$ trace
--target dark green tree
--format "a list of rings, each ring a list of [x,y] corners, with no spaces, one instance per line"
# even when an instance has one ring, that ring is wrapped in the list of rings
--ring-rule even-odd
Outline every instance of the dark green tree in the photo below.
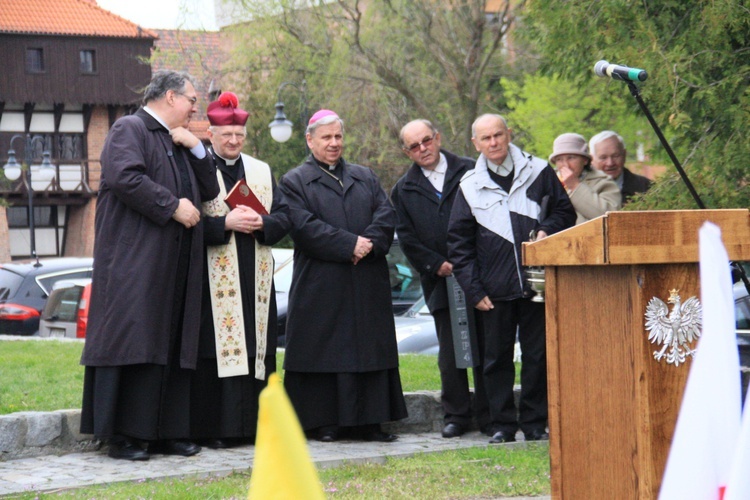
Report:
[[[750,203],[748,159],[750,155],[750,93],[747,88],[750,81],[750,9],[744,0],[604,0],[593,2],[586,0],[536,0],[528,3],[520,32],[539,54],[541,71],[550,74],[556,73],[581,85],[600,85],[611,97],[613,102],[622,102],[623,96],[632,100],[626,85],[621,82],[596,79],[590,72],[598,59],[648,69],[649,78],[642,87],[642,96],[708,208],[747,207]],[[668,166],[667,172],[647,195],[628,207],[658,209],[697,208],[665,154],[657,149],[653,152]],[[643,118],[644,130],[652,131],[635,105],[632,112]]]

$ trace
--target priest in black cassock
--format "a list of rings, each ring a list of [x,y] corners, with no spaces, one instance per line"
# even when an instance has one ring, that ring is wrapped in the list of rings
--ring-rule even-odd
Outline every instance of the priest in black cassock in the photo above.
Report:
[[[216,198],[203,204],[205,256],[198,363],[192,386],[191,409],[191,437],[212,448],[222,448],[254,441],[258,415],[258,396],[267,383],[268,376],[276,370],[277,316],[273,278],[273,259],[270,246],[280,241],[290,229],[288,209],[276,187],[269,165],[243,153],[248,113],[238,107],[238,97],[230,92],[226,92],[208,106],[210,154],[217,168],[217,176],[221,190]],[[224,200],[240,179],[247,184],[237,188],[243,200],[231,208]]]
[[[311,154],[304,163],[284,175],[279,184],[289,206],[293,227],[291,234],[295,244],[293,277],[290,292],[287,324],[284,384],[303,427],[311,437],[330,442],[345,437],[374,441],[391,442],[398,437],[383,431],[381,423],[405,418],[407,414],[401,386],[388,268],[386,256],[394,236],[396,214],[375,173],[370,168],[346,162],[342,157],[343,141],[343,121],[331,110],[319,110],[309,121],[306,138]]]

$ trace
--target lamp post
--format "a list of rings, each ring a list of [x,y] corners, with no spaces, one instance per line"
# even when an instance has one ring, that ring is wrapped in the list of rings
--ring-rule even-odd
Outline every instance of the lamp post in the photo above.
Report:
[[[284,104],[281,98],[281,92],[287,86],[291,86],[297,89],[301,94],[301,105],[300,120],[304,128],[304,123],[307,118],[307,107],[306,82],[304,79],[300,85],[293,82],[283,82],[279,87],[277,93],[276,114],[273,120],[269,125],[270,132],[273,139],[279,143],[283,143],[291,139],[293,123],[288,120],[284,112]],[[305,140],[305,148],[307,154],[308,148]]]
[[[35,268],[40,265],[36,251],[33,203],[33,193],[31,165],[33,158],[33,150],[34,144],[39,140],[44,148],[44,136],[31,136],[31,134],[26,134],[25,139],[24,157],[25,157],[24,165],[19,165],[16,159],[13,143],[16,139],[20,139],[25,136],[19,134],[13,136],[10,141],[10,148],[8,152],[8,160],[3,169],[6,178],[11,181],[16,181],[19,177],[23,177],[23,182],[28,194],[28,214],[30,233],[30,255],[32,259],[36,259]],[[55,171],[51,164],[49,151],[43,151],[42,156],[42,162],[37,174],[40,181],[50,182],[55,176]]]

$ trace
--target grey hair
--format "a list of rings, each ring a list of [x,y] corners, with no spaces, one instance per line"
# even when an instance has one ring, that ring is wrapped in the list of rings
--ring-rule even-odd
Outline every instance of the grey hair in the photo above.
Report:
[[[476,126],[479,121],[487,117],[493,117],[501,121],[504,125],[507,130],[508,126],[507,121],[502,115],[490,113],[485,113],[476,118],[471,127],[472,138],[476,138]]]
[[[143,104],[145,105],[152,101],[160,99],[165,96],[167,91],[172,90],[176,92],[180,92],[184,90],[187,82],[189,82],[195,86],[194,80],[192,76],[186,72],[170,70],[159,70],[154,73],[150,82],[144,91]]]
[[[317,128],[321,126],[330,124],[338,121],[341,126],[341,133],[344,134],[344,122],[341,118],[336,115],[330,115],[322,118],[307,126],[305,133],[306,135],[309,134],[313,137]]]
[[[212,132],[213,133],[217,133],[217,130],[222,127],[233,126],[235,125],[209,125],[210,126],[206,129]],[[243,126],[243,130],[247,136],[247,130],[246,126]]]
[[[589,141],[589,151],[592,157],[595,157],[596,144],[613,137],[616,137],[623,151],[626,151],[624,140],[620,135],[613,131],[607,130],[608,131],[603,131],[593,136]]]
[[[406,144],[404,142],[404,133],[406,128],[416,123],[421,123],[428,127],[433,134],[437,134],[439,131],[429,120],[425,119],[415,119],[405,124],[401,129],[399,133],[399,140],[402,147],[406,147]]]

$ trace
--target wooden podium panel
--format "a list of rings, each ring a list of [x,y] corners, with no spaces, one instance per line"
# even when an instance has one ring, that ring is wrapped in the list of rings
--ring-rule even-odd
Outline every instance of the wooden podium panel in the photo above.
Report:
[[[750,260],[750,247],[739,239],[750,243],[750,218],[747,210],[714,211],[624,212],[612,213],[537,242],[524,244],[524,265],[546,266],[546,301],[551,483],[553,498],[576,499],[644,499],[657,498],[690,364],[676,366],[656,361],[652,354],[660,349],[648,341],[644,317],[647,305],[653,296],[666,301],[670,289],[677,288],[683,301],[692,296],[700,297],[697,247],[698,229],[704,220],[711,220],[721,226],[727,250],[733,244],[735,260]],[[660,262],[672,258],[676,262]]]

